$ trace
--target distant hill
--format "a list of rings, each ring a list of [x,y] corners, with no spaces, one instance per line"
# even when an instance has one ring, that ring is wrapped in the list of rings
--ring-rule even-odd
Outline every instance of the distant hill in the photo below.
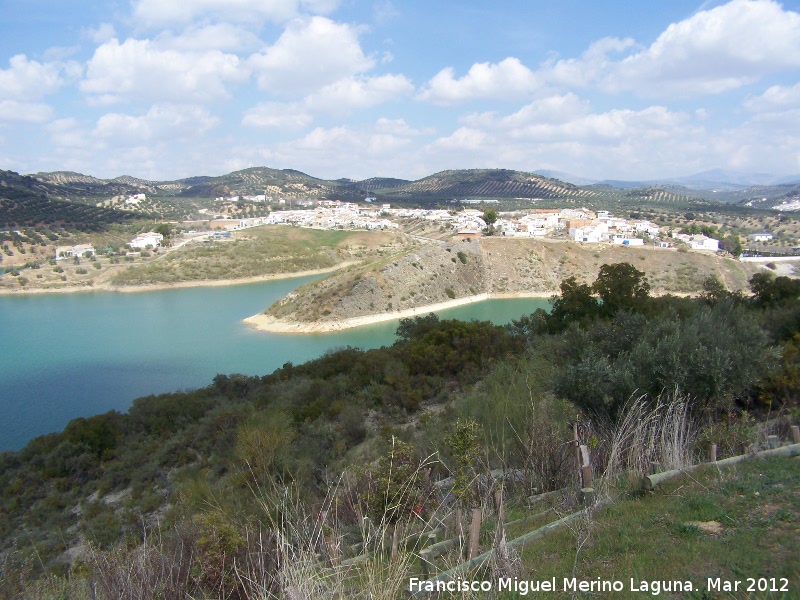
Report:
[[[179,192],[179,196],[196,198],[201,197],[205,198],[228,197],[238,195],[248,195],[265,194],[271,196],[319,198],[328,197],[336,190],[341,189],[347,191],[351,184],[342,184],[338,182],[318,179],[296,170],[280,170],[263,167],[254,167],[215,177],[204,177],[202,181],[184,180],[180,183],[191,183]]]
[[[375,177],[359,181],[343,178],[333,180],[321,179],[294,169],[276,169],[265,167],[253,167],[218,176],[197,176],[171,181],[151,181],[123,175],[112,179],[101,179],[73,172],[37,173],[30,178],[46,186],[38,190],[48,198],[95,204],[115,196],[142,192],[163,199],[176,214],[182,214],[181,208],[187,200],[202,205],[214,198],[265,194],[276,199],[336,199],[346,201],[360,201],[367,197],[397,204],[432,205],[454,201],[493,199],[537,199],[547,201],[567,200],[582,203],[599,203],[604,206],[642,202],[681,204],[703,202],[736,203],[755,208],[771,208],[778,205],[793,211],[800,182],[786,182],[764,173],[741,173],[717,169],[670,179],[640,181],[606,180],[598,182],[572,174],[549,170],[526,172],[503,169],[475,169],[442,171],[414,181],[389,177]]]
[[[533,173],[547,178],[554,179],[580,186],[586,186],[598,183],[596,179],[591,179],[576,175],[559,171],[551,170],[535,170]]]
[[[116,211],[78,202],[72,202],[61,197],[71,189],[78,189],[82,186],[104,186],[87,180],[92,179],[70,173],[54,174],[53,179],[61,183],[49,183],[33,177],[23,176],[11,171],[0,171],[0,228],[44,226],[60,225],[92,230],[101,229],[104,225],[122,222],[132,219],[136,215]]]

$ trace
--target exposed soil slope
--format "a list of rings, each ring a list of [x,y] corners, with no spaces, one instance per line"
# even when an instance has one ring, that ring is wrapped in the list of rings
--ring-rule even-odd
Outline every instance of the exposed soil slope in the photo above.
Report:
[[[704,279],[715,275],[731,290],[746,290],[748,278],[760,267],[704,253],[680,252],[672,249],[636,248],[602,245],[581,245],[565,242],[494,238],[485,238],[478,242],[457,241],[430,243],[369,265],[349,268],[299,289],[248,321],[258,327],[271,330],[316,331],[346,327],[403,316],[432,305],[453,304],[489,297],[516,296],[548,296],[558,292],[561,280],[571,276],[590,283],[595,279],[601,264],[628,262],[646,273],[654,294],[687,294],[700,292]],[[289,323],[310,325],[288,329]]]

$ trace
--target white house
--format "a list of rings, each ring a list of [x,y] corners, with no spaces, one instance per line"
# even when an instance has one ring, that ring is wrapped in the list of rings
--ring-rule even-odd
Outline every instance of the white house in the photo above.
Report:
[[[58,246],[55,251],[55,259],[58,260],[75,257],[87,257],[96,254],[94,247],[90,244],[81,244],[73,246]]]
[[[125,199],[125,205],[138,205],[142,201],[146,199],[144,192],[139,194],[132,195]]]
[[[678,234],[673,236],[684,241],[692,250],[711,251],[715,252],[719,250],[719,240],[701,235],[696,235]]]
[[[608,240],[608,227],[603,223],[600,224],[574,228],[570,228],[568,233],[570,238],[582,243],[597,243],[603,241]]]
[[[647,220],[643,220],[641,221],[634,221],[633,225],[636,232],[639,233],[644,233],[652,237],[656,237],[659,233],[659,227]]]
[[[748,239],[753,242],[763,242],[772,240],[774,238],[773,234],[769,233],[757,233],[755,234],[748,235]]]
[[[163,240],[163,235],[155,232],[147,232],[136,236],[129,244],[132,248],[145,249],[149,246],[155,248],[159,246]]]

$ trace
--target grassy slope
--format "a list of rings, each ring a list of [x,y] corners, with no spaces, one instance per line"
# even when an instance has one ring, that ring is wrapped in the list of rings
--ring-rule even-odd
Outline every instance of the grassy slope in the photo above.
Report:
[[[619,580],[625,584],[625,592],[613,594],[614,598],[642,598],[651,594],[630,591],[630,580],[691,580],[696,589],[705,590],[708,577],[741,582],[740,591],[746,587],[748,578],[789,578],[789,593],[755,593],[756,598],[800,598],[800,458],[774,458],[766,460],[752,460],[719,470],[707,467],[664,483],[652,493],[637,495],[596,512],[592,518],[529,546],[523,552],[522,579],[556,579],[560,587],[564,578]],[[722,525],[722,533],[710,534],[689,523],[716,521]],[[719,594],[703,596],[702,591],[692,594],[661,594],[667,597],[716,597],[745,598],[746,594]],[[552,594],[539,593],[528,597],[552,597]]]
[[[345,260],[357,260],[366,256],[377,247],[393,244],[393,237],[387,234],[343,231],[326,231],[294,228],[282,226],[264,226],[237,233],[231,241],[214,242],[197,247],[190,247],[170,253],[161,259],[124,271],[113,278],[113,284],[120,285],[165,284],[186,281],[234,279],[267,275],[289,273],[332,267]]]

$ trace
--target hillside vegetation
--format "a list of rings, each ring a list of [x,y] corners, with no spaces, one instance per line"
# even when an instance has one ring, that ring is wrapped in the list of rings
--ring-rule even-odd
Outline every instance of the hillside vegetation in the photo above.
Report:
[[[750,279],[751,293],[728,293],[716,279],[708,280],[701,298],[652,297],[646,275],[629,263],[602,264],[593,283],[565,278],[550,312],[540,310],[505,327],[424,317],[401,321],[394,345],[374,350],[340,349],[302,365],[288,364],[266,376],[220,375],[205,389],[138,398],[126,415],[115,412],[72,421],[62,432],[36,438],[20,451],[0,455],[0,598],[208,598],[400,598],[410,576],[425,577],[418,555],[430,532],[451,539],[460,510],[464,528],[473,508],[488,521],[478,537],[479,550],[499,548],[491,497],[498,490],[505,500],[509,539],[579,510],[574,440],[589,449],[598,501],[612,506],[573,521],[553,543],[528,547],[468,576],[490,580],[503,576],[531,579],[558,576],[655,579],[710,576],[786,578],[793,593],[800,585],[796,551],[798,459],[697,472],[648,496],[639,495],[641,476],[657,461],[663,469],[684,468],[705,458],[716,443],[719,459],[767,444],[769,434],[789,438],[788,427],[797,424],[800,389],[800,282],[760,272]],[[447,543],[434,558],[441,571],[463,562],[459,543]],[[727,547],[731,544],[763,549],[762,554]],[[710,534],[697,524],[718,521]]]
[[[13,228],[47,226],[69,227],[87,231],[97,231],[113,223],[120,223],[131,220],[135,217],[128,213],[122,213],[80,203],[72,202],[54,195],[52,188],[31,177],[25,177],[9,171],[0,171],[0,228]]]

